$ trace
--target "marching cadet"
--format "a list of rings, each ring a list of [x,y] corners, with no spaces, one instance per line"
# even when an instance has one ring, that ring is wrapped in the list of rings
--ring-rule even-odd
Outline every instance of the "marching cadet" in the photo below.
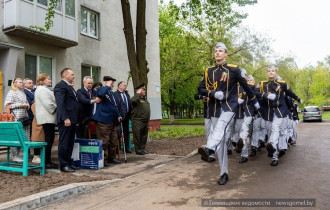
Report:
[[[249,97],[247,96],[245,91],[244,90],[242,99],[237,99],[243,101],[244,118],[243,119],[242,127],[241,127],[239,139],[237,143],[237,148],[238,150],[242,150],[241,154],[241,158],[239,162],[240,163],[244,163],[248,161],[248,146],[247,139],[249,135],[250,131],[250,126],[252,122],[253,118],[255,114],[253,113],[255,112],[254,107],[253,101],[249,100]],[[248,79],[246,70],[242,68],[241,70],[241,74],[243,78]],[[253,83],[248,83],[248,85],[250,89],[254,92],[255,87]]]
[[[132,106],[131,118],[132,122],[132,130],[134,141],[135,150],[136,154],[140,155],[144,155],[149,153],[145,150],[147,142],[148,134],[148,125],[150,118],[150,104],[147,99],[146,96],[146,89],[145,82],[135,88],[137,90],[135,95],[131,98]]]
[[[218,181],[219,186],[227,183],[228,179],[228,166],[227,141],[225,133],[228,127],[233,121],[235,111],[238,107],[237,88],[237,82],[239,82],[245,90],[250,100],[253,100],[256,107],[259,108],[259,105],[252,91],[247,84],[246,80],[241,75],[239,70],[236,65],[226,64],[227,50],[226,46],[222,43],[218,42],[215,47],[214,55],[216,62],[214,69],[219,69],[220,71],[216,71],[217,76],[213,76],[215,79],[211,88],[207,88],[208,82],[204,82],[210,79],[206,74],[204,77],[204,81],[200,84],[206,84],[198,88],[201,95],[220,100],[221,111],[220,116],[213,131],[209,134],[206,147],[199,147],[198,152],[204,161],[208,159],[211,154],[217,153],[220,169],[220,177]],[[208,75],[211,73],[207,70]]]
[[[254,88],[253,90],[260,105],[260,109],[259,110],[255,110],[255,114],[252,125],[252,134],[250,139],[251,149],[251,154],[250,152],[249,156],[252,157],[256,155],[256,151],[264,145],[264,138],[265,136],[263,132],[263,128],[262,121],[264,121],[263,118],[263,101],[261,97],[261,95],[258,88]],[[254,85],[255,83],[255,81],[252,75],[249,75],[248,80],[248,84]]]
[[[260,86],[260,90],[262,94],[263,99],[267,102],[267,112],[266,116],[268,121],[272,122],[271,130],[271,134],[269,137],[269,141],[266,148],[268,152],[272,157],[271,166],[278,166],[278,159],[280,147],[279,143],[279,139],[281,139],[285,133],[281,131],[285,130],[286,123],[285,122],[285,118],[289,115],[289,111],[285,103],[284,94],[286,94],[301,103],[301,101],[290,89],[289,90],[285,81],[276,79],[277,74],[277,70],[275,66],[270,65],[267,71],[268,81],[262,81]]]
[[[197,93],[194,98],[196,100],[203,100],[204,110],[204,115],[205,129],[206,139],[212,130],[213,130],[220,115],[220,101],[216,99],[210,100],[210,98],[208,97],[203,96],[198,93]],[[212,154],[207,161],[210,162],[216,161],[215,160],[215,154]]]

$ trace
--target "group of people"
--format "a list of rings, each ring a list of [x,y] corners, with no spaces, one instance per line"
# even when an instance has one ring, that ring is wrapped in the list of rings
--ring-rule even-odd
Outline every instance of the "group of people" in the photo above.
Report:
[[[256,85],[253,76],[247,74],[246,70],[235,65],[226,63],[227,49],[223,43],[218,42],[215,47],[214,54],[216,65],[205,70],[203,78],[198,87],[198,92],[195,96],[195,100],[203,100],[204,104],[204,113],[207,142],[206,146],[198,149],[201,159],[207,162],[214,162],[217,154],[220,167],[220,177],[217,184],[222,185],[226,184],[229,178],[228,173],[228,155],[232,154],[233,149],[242,155],[239,163],[246,163],[249,157],[254,157],[262,147],[266,147],[268,152],[268,156],[272,158],[270,166],[278,166],[278,158],[282,157],[290,144],[295,144],[297,139],[296,125],[299,121],[297,107],[293,100],[302,103],[298,96],[289,89],[286,83],[278,75],[277,69],[274,65],[270,65],[267,70],[268,81],[262,81]],[[249,147],[252,149],[249,155]]]
[[[73,71],[69,68],[64,68],[60,73],[62,80],[52,88],[52,82],[49,74],[42,73],[37,76],[36,85],[36,89],[32,79],[26,78],[23,80],[20,78],[16,78],[12,81],[11,88],[6,97],[4,106],[9,108],[16,121],[29,117],[31,123],[24,125],[24,128],[27,138],[32,141],[42,141],[47,142],[45,153],[45,167],[48,169],[58,169],[58,165],[51,161],[51,153],[55,135],[55,128],[57,125],[59,134],[58,151],[58,159],[61,172],[74,172],[79,169],[73,165],[72,154],[75,138],[89,139],[91,137],[90,126],[91,121],[95,122],[96,138],[102,140],[104,153],[104,167],[108,167],[112,164],[121,164],[120,160],[116,159],[116,154],[119,142],[117,130],[118,126],[122,128],[124,135],[125,148],[127,153],[132,153],[129,146],[129,127],[130,119],[132,122],[132,129],[136,154],[141,155],[149,154],[146,150],[146,146],[148,135],[148,124],[150,117],[150,105],[146,97],[146,87],[144,83],[135,88],[137,93],[131,98],[126,89],[128,85],[123,81],[119,82],[117,91],[113,90],[116,79],[109,76],[104,76],[103,83],[93,83],[93,78],[89,76],[83,77],[83,87],[76,91],[73,87],[75,75]],[[23,161],[19,154],[21,150],[17,147],[10,147],[12,161],[21,163]],[[34,149],[32,163],[40,163],[40,149]]]

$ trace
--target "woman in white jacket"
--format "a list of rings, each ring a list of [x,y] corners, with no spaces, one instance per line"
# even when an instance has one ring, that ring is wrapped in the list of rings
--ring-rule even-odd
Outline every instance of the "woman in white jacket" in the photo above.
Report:
[[[45,141],[47,144],[45,154],[45,167],[48,169],[53,168],[57,169],[58,165],[52,162],[51,161],[51,153],[52,147],[54,140],[55,135],[56,113],[56,108],[57,108],[55,99],[53,91],[50,89],[51,85],[51,80],[49,74],[43,73],[38,75],[37,80],[37,88],[35,92],[35,109],[37,124],[42,126],[44,131],[45,137]]]

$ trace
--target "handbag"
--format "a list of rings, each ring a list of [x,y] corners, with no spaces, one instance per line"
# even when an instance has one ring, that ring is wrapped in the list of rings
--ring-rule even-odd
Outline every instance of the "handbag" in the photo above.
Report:
[[[28,116],[24,117],[23,117],[17,120],[20,121],[22,123],[23,127],[24,127],[31,124],[31,121],[29,117]]]
[[[0,121],[3,122],[10,122],[15,120],[14,115],[13,117],[13,113],[12,115],[9,110],[10,110],[11,104],[8,104],[5,110],[1,115],[0,113]]]

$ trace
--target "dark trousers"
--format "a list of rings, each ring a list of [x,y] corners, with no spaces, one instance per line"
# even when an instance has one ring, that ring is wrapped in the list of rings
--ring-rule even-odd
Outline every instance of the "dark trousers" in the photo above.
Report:
[[[88,139],[89,139],[89,131],[88,133],[89,127],[89,120],[82,120],[84,121],[80,123],[76,130],[76,132],[77,138]]]
[[[123,120],[122,123],[124,136],[125,146],[126,151],[129,151],[130,150],[129,145],[129,118],[127,118]]]
[[[75,136],[76,124],[71,124],[71,126],[66,127],[65,128],[64,123],[60,123],[59,125],[58,123],[59,136],[58,153],[58,157],[61,167],[72,165],[72,159],[71,159],[73,148]]]
[[[146,145],[148,136],[148,121],[146,122],[144,122],[136,120],[132,120],[132,129],[134,141],[135,148],[135,152],[141,152],[144,150],[145,150]]]
[[[114,124],[114,123],[107,125],[109,124],[105,124],[98,122],[96,122],[96,133],[97,139],[101,139],[103,144],[104,155],[104,159],[105,163],[108,159],[108,158],[115,159],[116,157],[116,151],[118,146],[118,142],[117,131],[116,127]],[[109,141],[110,143],[109,148],[108,145]]]
[[[54,142],[55,134],[55,124],[50,124],[46,123],[48,124],[42,124],[43,129],[45,134],[45,141],[47,144],[45,148],[45,162],[46,164],[51,162],[51,154],[52,146]],[[40,149],[34,149],[34,154],[36,155],[40,155]]]

